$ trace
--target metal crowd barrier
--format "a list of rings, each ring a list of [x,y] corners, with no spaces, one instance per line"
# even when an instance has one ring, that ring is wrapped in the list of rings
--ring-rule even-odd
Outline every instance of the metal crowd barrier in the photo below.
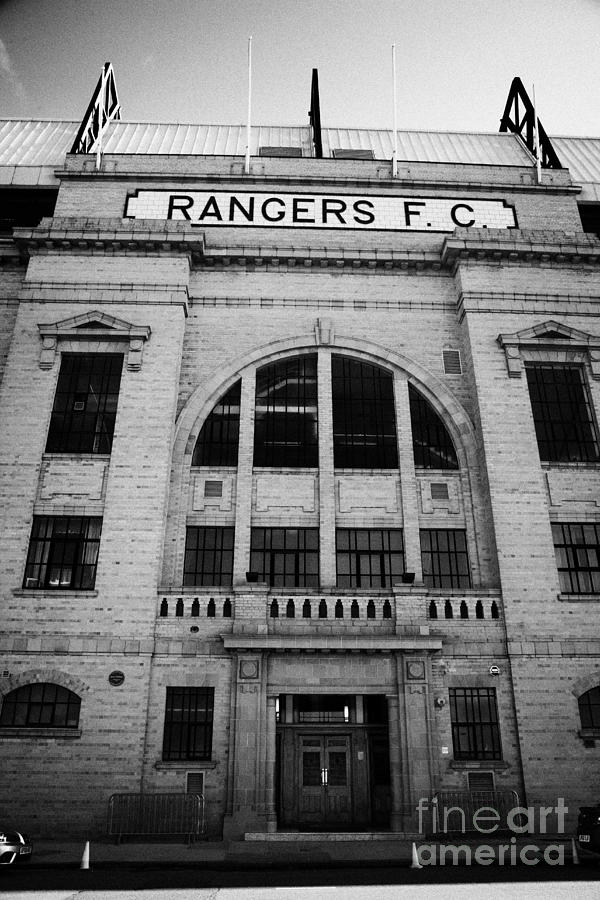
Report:
[[[473,791],[442,791],[435,793],[430,805],[435,807],[435,813],[429,808],[431,827],[431,831],[444,833],[457,832],[468,832],[476,830],[474,823],[475,814],[483,807],[490,808],[496,812],[499,818],[497,822],[499,832],[506,831],[508,827],[507,818],[510,812],[521,806],[517,792],[513,790],[498,791],[494,790],[475,790]],[[515,816],[515,824],[519,824],[520,818],[518,812]]]
[[[189,843],[203,835],[205,830],[204,795],[183,793],[119,793],[111,795],[108,806],[108,834],[115,837],[118,844],[124,836],[172,835],[183,835]]]

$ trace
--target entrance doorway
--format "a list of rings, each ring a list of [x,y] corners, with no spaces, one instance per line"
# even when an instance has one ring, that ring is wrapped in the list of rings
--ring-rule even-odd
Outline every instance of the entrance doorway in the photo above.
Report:
[[[300,737],[299,808],[299,818],[301,823],[312,828],[325,828],[332,826],[349,825],[352,821],[352,807],[350,761],[350,752],[351,740],[350,735],[304,735]]]
[[[341,831],[388,827],[391,802],[387,705],[384,696],[340,695],[280,695],[278,705],[277,746],[277,789],[279,825],[310,831]]]

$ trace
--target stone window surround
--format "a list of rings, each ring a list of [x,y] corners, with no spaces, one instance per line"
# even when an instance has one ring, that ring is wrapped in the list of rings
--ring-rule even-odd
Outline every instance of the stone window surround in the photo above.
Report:
[[[81,343],[86,342],[95,342],[94,351],[107,352],[121,349],[124,342],[128,343],[128,351],[126,357],[126,370],[132,372],[140,371],[142,364],[143,345],[150,337],[151,331],[150,326],[138,326],[97,310],[92,311],[53,323],[37,324],[41,340],[41,347],[39,363],[40,368],[47,370],[53,367],[59,349],[81,351]]]
[[[220,397],[237,379],[242,378],[240,421],[240,444],[236,502],[237,526],[246,521],[248,527],[236,527],[234,584],[245,584],[248,557],[251,502],[250,488],[253,470],[251,441],[256,370],[271,361],[295,354],[318,352],[318,396],[320,409],[329,409],[331,402],[331,357],[332,353],[348,355],[386,368],[393,375],[404,508],[411,510],[411,527],[404,523],[406,548],[406,570],[415,572],[415,583],[422,581],[417,488],[412,446],[408,385],[412,382],[431,403],[448,427],[456,448],[462,479],[469,479],[469,462],[475,446],[470,420],[443,383],[413,360],[376,345],[335,336],[328,322],[317,319],[313,336],[274,342],[253,352],[233,366],[231,375],[224,380],[221,372],[205,387],[196,390],[180,414],[174,457],[174,469],[178,470],[184,495],[189,489],[191,459],[197,437],[204,420]],[[335,554],[330,546],[335,529],[333,445],[329,415],[321,416],[319,433],[321,498],[319,511],[321,578],[321,588],[336,587]],[[172,573],[165,572],[165,583],[179,583],[183,562],[183,543],[185,539],[185,510],[180,509],[177,557],[172,563]],[[474,587],[479,581],[478,549],[475,542],[472,510],[466,518],[468,547]]]
[[[600,380],[600,338],[590,334],[563,324],[555,320],[548,320],[538,325],[515,333],[502,333],[498,335],[497,341],[504,351],[508,375],[514,378],[521,378],[525,362],[554,362],[586,365],[594,380]]]

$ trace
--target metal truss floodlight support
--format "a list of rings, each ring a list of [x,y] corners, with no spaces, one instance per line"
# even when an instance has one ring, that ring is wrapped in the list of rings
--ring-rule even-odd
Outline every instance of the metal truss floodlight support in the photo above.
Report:
[[[121,109],[118,98],[113,68],[111,62],[105,62],[100,77],[78,131],[70,152],[74,154],[82,154],[97,153],[97,167],[99,167],[102,149],[102,140],[104,131],[110,121],[120,119]]]
[[[538,145],[542,168],[562,168],[560,161],[545,130],[536,114],[534,105],[530,99],[520,78],[516,76],[512,81],[500,126],[500,133],[509,131],[519,135],[534,157],[538,159]],[[537,125],[537,142],[536,139],[536,123]]]

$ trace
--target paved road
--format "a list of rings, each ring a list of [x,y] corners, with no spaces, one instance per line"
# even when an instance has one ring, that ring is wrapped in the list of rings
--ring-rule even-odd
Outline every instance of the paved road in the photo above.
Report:
[[[124,866],[93,869],[89,871],[42,868],[0,870],[0,895],[3,900],[438,900],[553,900],[600,900],[600,868],[576,867],[486,867],[428,868],[418,871],[402,867],[309,870],[231,871],[208,870],[204,867]]]

